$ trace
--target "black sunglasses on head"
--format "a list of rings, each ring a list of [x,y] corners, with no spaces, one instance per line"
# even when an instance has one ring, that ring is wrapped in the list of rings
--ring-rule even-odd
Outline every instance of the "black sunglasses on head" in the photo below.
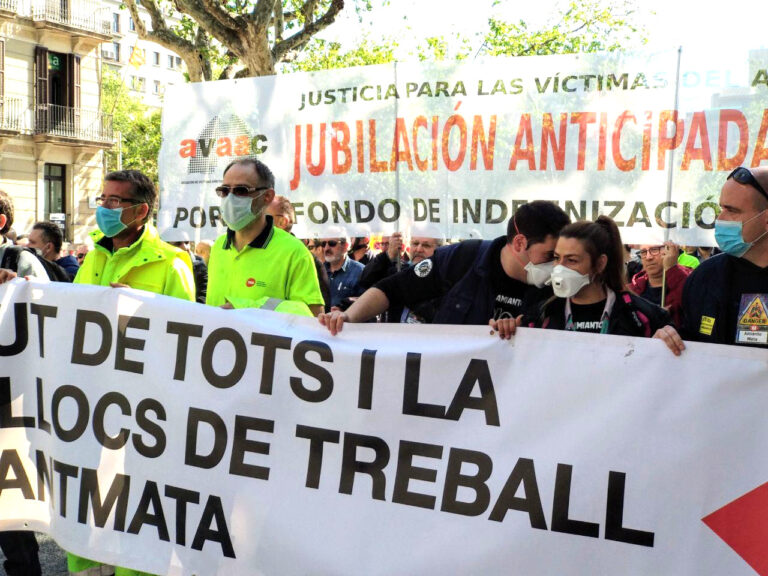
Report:
[[[733,178],[738,183],[751,186],[763,195],[768,200],[768,194],[748,168],[742,167],[738,167],[730,173],[727,179]]]

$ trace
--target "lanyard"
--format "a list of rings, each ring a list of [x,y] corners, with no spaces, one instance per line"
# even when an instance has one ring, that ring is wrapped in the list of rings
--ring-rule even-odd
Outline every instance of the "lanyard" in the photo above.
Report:
[[[609,320],[612,309],[615,303],[616,297],[615,293],[610,287],[605,287],[607,295],[606,302],[601,318],[601,325],[600,334],[607,334],[608,332]],[[570,331],[575,331],[573,323],[571,305],[571,299],[567,297],[565,307],[565,313],[566,319],[565,330]]]

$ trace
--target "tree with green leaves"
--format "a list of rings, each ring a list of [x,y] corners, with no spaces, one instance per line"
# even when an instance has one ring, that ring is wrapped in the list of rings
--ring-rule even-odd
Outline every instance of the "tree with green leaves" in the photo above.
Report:
[[[636,23],[636,8],[632,2],[607,2],[600,0],[571,0],[565,9],[556,11],[558,18],[538,28],[531,28],[525,21],[511,22],[496,18],[489,18],[489,29],[479,52],[492,56],[516,56],[562,54],[610,51],[633,48],[646,42],[646,30]]]
[[[117,73],[105,69],[102,78],[102,111],[112,115],[114,132],[120,135],[121,143],[106,152],[108,171],[116,170],[120,164],[118,154],[122,155],[122,168],[140,170],[157,183],[158,177],[157,160],[161,142],[161,114],[159,110],[149,108],[139,98],[132,95],[122,79]]]
[[[293,60],[300,50],[304,48],[317,33],[331,25],[344,6],[343,0],[174,0],[125,0],[125,4],[131,13],[140,37],[159,44],[177,53],[185,62],[191,81],[213,80],[213,63],[221,66],[225,76],[229,76],[236,62],[245,67],[237,76],[258,76],[275,74],[277,63]],[[141,20],[138,8],[139,3],[145,8],[151,18],[151,30]],[[370,9],[370,0],[353,0],[357,8]]]

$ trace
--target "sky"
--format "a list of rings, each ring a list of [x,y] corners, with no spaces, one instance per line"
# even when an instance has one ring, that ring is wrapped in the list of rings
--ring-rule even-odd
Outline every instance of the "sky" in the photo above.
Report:
[[[368,31],[374,40],[383,36],[395,38],[404,48],[398,59],[405,59],[405,53],[416,40],[431,36],[453,37],[457,33],[472,38],[481,38],[490,15],[509,21],[525,20],[530,26],[556,20],[560,7],[567,5],[567,0],[391,0],[388,6],[376,8],[364,18],[362,26],[349,0],[344,12],[323,36],[352,46],[362,31]],[[648,34],[648,49],[675,48],[682,45],[684,50],[717,47],[723,50],[741,50],[768,47],[768,33],[765,22],[768,18],[768,5],[762,0],[730,0],[726,3],[721,1],[703,0],[695,3],[681,0],[636,0],[637,21],[645,23]],[[481,40],[475,40],[475,46],[479,46]]]

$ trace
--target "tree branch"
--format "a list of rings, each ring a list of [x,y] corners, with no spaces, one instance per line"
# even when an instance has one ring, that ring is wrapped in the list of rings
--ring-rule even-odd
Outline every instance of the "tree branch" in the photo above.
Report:
[[[124,0],[133,20],[139,37],[156,43],[176,53],[185,61],[191,82],[197,82],[210,79],[210,64],[201,56],[200,51],[193,43],[179,36],[167,27],[163,13],[155,0],[142,0],[142,5],[150,15],[153,30],[149,31],[140,16],[136,0]]]
[[[305,26],[313,21],[313,16],[319,0],[306,0],[300,9],[300,11],[304,18]]]
[[[209,34],[241,57],[243,50],[243,45],[238,31],[245,27],[245,21],[240,17],[234,18],[215,0],[175,0],[181,12],[187,14],[201,27]]]
[[[249,19],[257,29],[266,29],[270,21],[270,18],[274,10],[275,4],[275,0],[258,0],[254,6]]]
[[[215,0],[175,0],[179,7],[180,11],[187,14],[194,19],[199,26],[203,26],[213,37],[226,36],[243,25],[225,9],[219,1]]]
[[[274,28],[275,42],[279,42],[283,40],[284,22],[284,15],[282,9],[282,0],[275,0],[273,10],[273,22]]]
[[[310,23],[306,22],[303,28],[295,34],[280,42],[276,42],[272,50],[274,62],[280,62],[292,50],[296,49],[310,40],[313,35],[327,27],[334,22],[337,15],[344,8],[344,0],[332,0],[331,4],[325,14],[318,19]]]

